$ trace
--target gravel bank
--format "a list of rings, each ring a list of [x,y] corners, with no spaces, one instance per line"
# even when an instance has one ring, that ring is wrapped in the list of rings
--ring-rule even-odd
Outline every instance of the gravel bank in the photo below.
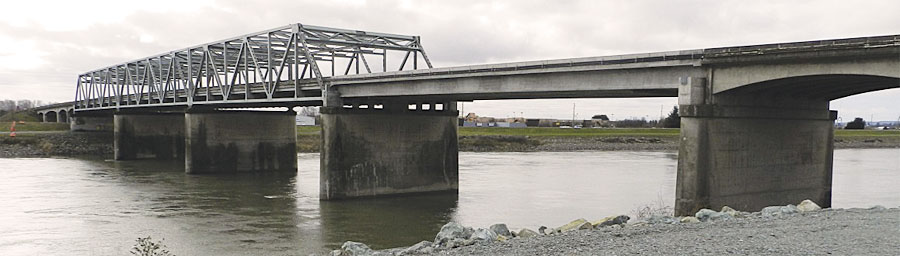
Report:
[[[720,221],[683,224],[661,224],[641,226],[626,226],[622,228],[606,228],[591,230],[579,230],[555,235],[516,239],[483,245],[473,245],[433,254],[438,255],[634,255],[638,254],[653,255],[721,255],[725,254],[756,255],[900,255],[900,209],[894,208],[885,210],[865,209],[829,209],[786,216],[774,217],[757,216]]]
[[[885,209],[879,206],[868,209],[807,209],[801,203],[800,210],[794,205],[768,207],[761,212],[753,213],[732,212],[731,217],[726,211],[709,213],[718,217],[701,217],[704,221],[666,221],[664,216],[657,221],[641,221],[605,226],[601,224],[588,229],[577,228],[548,235],[538,235],[534,233],[529,237],[501,238],[495,234],[487,240],[479,240],[479,233],[487,232],[479,228],[473,235],[471,227],[467,229],[473,241],[449,250],[444,238],[463,231],[454,223],[446,224],[438,234],[434,243],[424,241],[410,247],[372,251],[362,243],[346,242],[341,249],[333,251],[332,255],[660,255],[831,255],[898,255],[900,251],[900,208]]]
[[[113,134],[100,132],[67,132],[19,132],[17,137],[13,138],[8,137],[8,133],[4,133],[0,134],[0,157],[4,158],[23,157],[73,156],[83,155],[102,156],[107,156],[111,157],[113,153]]]

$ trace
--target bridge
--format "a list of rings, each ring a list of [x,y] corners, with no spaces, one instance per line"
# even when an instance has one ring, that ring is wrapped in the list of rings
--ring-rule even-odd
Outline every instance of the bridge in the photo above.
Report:
[[[677,178],[676,215],[689,215],[701,208],[716,208],[727,204],[740,210],[756,210],[769,205],[782,205],[808,198],[827,208],[831,203],[833,125],[837,113],[828,109],[830,100],[861,93],[900,87],[900,36],[882,36],[625,55],[441,68],[433,68],[419,37],[295,24],[160,54],[83,73],[77,79],[73,115],[88,127],[114,119],[116,160],[144,158],[184,158],[187,173],[297,171],[294,112],[251,111],[247,108],[321,106],[322,134],[320,196],[322,200],[439,191],[458,190],[457,101],[554,98],[678,97],[682,128]]]

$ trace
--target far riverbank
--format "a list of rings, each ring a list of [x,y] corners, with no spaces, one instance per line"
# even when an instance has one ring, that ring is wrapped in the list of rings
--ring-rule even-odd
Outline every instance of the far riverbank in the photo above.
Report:
[[[460,127],[459,132],[459,150],[465,152],[560,152],[583,151],[677,151],[679,146],[679,129],[571,129],[549,128],[500,128]],[[86,155],[103,156],[113,156],[113,134],[106,132],[70,132],[63,130],[42,129],[38,131],[19,131],[16,138],[9,137],[9,132],[0,132],[0,157],[37,157]],[[854,130],[836,130],[834,140],[836,149],[853,148],[900,148],[900,131]],[[297,148],[299,153],[318,153],[321,144],[320,128],[312,125],[297,128]]]

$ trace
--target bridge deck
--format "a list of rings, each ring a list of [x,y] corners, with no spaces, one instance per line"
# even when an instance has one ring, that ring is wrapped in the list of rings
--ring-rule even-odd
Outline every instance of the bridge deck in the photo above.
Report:
[[[417,69],[420,57],[430,66],[430,62],[417,37],[307,26],[297,24],[189,48],[86,73],[79,76],[76,98],[76,111],[86,111],[128,108],[160,108],[205,105],[224,107],[313,106],[323,105],[322,90],[333,87],[345,101],[402,97],[407,100],[463,100],[590,97],[676,97],[680,77],[708,75],[705,65],[747,61],[763,56],[786,56],[793,54],[858,51],[900,46],[899,35],[704,49],[624,55],[522,62],[442,68]],[[390,71],[388,67],[390,50],[406,53],[396,71]],[[333,66],[341,57],[348,61],[343,75]],[[322,75],[322,63],[332,64],[330,75]],[[369,65],[373,59],[382,61],[380,72]],[[365,68],[361,74],[349,74],[355,66],[356,73]]]

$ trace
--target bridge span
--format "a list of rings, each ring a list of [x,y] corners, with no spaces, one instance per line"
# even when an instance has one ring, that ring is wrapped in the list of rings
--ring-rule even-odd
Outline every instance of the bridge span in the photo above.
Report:
[[[457,101],[501,99],[645,97],[678,97],[682,122],[677,181],[676,215],[688,215],[701,208],[716,208],[726,204],[742,211],[810,199],[823,206],[830,206],[834,120],[837,112],[829,110],[830,100],[865,92],[900,87],[900,36],[881,36],[624,55],[442,68],[433,68],[419,37],[292,24],[283,27],[191,47],[87,72],[77,78],[74,111],[76,119],[114,116],[116,159],[157,158],[184,158],[188,173],[205,173],[297,170],[293,112],[232,111],[236,108],[322,106],[321,195],[322,200],[436,191],[458,190]]]

